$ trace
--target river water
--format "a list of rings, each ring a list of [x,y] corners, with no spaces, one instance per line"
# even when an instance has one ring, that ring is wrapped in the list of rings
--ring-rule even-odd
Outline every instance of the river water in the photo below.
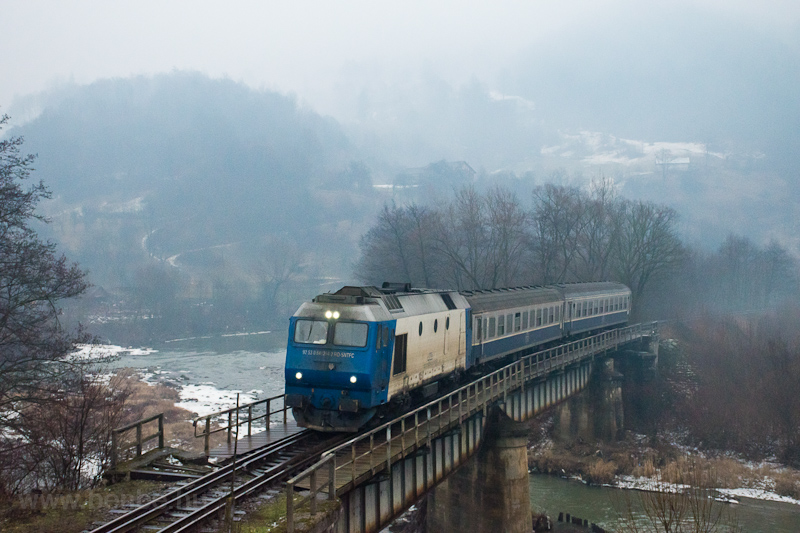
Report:
[[[181,406],[201,416],[236,405],[236,392],[242,393],[241,402],[283,394],[284,384],[285,332],[267,333],[257,335],[178,340],[162,344],[147,350],[123,350],[114,366],[138,368],[149,381],[169,384],[181,388]],[[621,516],[626,516],[626,500],[637,506],[638,491],[589,486],[577,481],[531,473],[531,504],[534,511],[545,512],[555,520],[560,512],[568,513],[612,529]],[[743,498],[736,504],[727,504],[744,532],[800,533],[800,505]]]
[[[631,515],[641,520],[643,515],[639,503],[638,491],[586,485],[579,481],[538,474],[531,474],[530,479],[531,501],[532,511],[545,512],[555,521],[560,512],[568,513],[612,530],[620,519],[624,519]],[[752,533],[800,533],[800,505],[745,498],[740,498],[738,504],[721,504],[738,524],[743,532]],[[628,501],[633,512],[628,512]]]

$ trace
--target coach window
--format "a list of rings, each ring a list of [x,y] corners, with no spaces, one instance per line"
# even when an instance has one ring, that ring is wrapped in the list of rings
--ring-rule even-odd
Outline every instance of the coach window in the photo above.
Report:
[[[522,329],[527,330],[529,326],[529,322],[528,319],[529,315],[528,311],[526,311],[522,313]]]
[[[496,318],[494,317],[490,317],[488,323],[488,337],[491,338],[495,337],[496,325]]]
[[[555,311],[553,307],[550,307],[549,310],[549,323],[552,324],[553,324],[555,320],[554,317],[555,316],[554,313]]]
[[[512,314],[508,314],[507,316],[506,314],[506,333],[508,334],[513,333],[513,316]]]
[[[476,320],[476,333],[477,339],[478,341],[482,340],[483,326],[481,317],[477,317]]]
[[[498,319],[497,330],[497,336],[503,336],[505,332],[505,318],[502,314]]]
[[[334,335],[334,344],[340,346],[361,347],[365,347],[367,343],[368,325],[363,323],[339,322],[335,324]]]
[[[514,316],[514,331],[516,332],[520,331],[521,327],[521,313],[516,313]]]
[[[557,323],[560,319],[560,307],[556,307],[555,310],[555,319]]]

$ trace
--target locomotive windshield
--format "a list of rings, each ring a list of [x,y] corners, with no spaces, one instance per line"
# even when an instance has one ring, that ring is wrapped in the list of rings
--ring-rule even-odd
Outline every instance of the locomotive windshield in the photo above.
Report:
[[[328,327],[328,322],[324,321],[304,319],[301,319],[296,322],[295,328],[294,341],[298,343],[311,344],[325,344],[327,341]]]
[[[361,323],[340,322],[336,324],[334,332],[334,344],[339,346],[360,347],[366,346],[367,342],[368,328],[367,324]]]

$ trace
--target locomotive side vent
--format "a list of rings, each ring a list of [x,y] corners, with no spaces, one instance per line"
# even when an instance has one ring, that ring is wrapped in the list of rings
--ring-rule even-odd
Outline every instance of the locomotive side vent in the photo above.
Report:
[[[403,311],[403,307],[399,300],[395,295],[391,294],[384,294],[382,298],[387,307],[390,312],[396,312]]]

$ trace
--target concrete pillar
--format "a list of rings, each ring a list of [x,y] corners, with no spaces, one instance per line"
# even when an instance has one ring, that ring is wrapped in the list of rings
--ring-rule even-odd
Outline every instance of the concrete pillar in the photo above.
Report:
[[[428,497],[426,527],[428,532],[467,531],[474,533],[522,533],[531,531],[530,491],[529,486],[527,455],[528,426],[511,420],[496,408],[491,415],[485,441],[476,455],[432,491]]]
[[[593,377],[589,381],[588,386],[580,394],[574,395],[557,407],[555,420],[554,435],[557,440],[564,442],[571,442],[575,440],[593,441],[597,440],[612,441],[621,437],[624,429],[624,413],[622,391],[622,375],[615,371],[613,358],[597,362]]]

